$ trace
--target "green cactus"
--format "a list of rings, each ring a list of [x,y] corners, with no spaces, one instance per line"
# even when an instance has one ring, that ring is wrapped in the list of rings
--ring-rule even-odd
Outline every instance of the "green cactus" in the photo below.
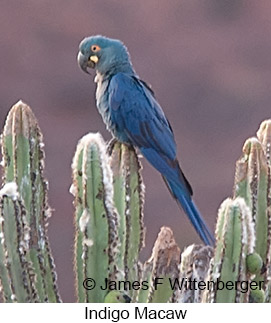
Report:
[[[268,220],[268,227],[266,240],[266,258],[263,257],[264,263],[263,267],[265,270],[264,276],[265,282],[265,294],[266,302],[271,302],[271,223],[271,165],[271,119],[262,122],[258,131],[257,136],[262,145],[265,156],[267,163],[268,170],[267,183],[267,192],[266,190],[267,199],[266,197],[267,202],[266,217]]]
[[[1,209],[1,235],[4,242],[3,246],[2,255],[4,262],[9,269],[8,275],[1,275],[1,281],[5,300],[9,302],[11,297],[19,302],[25,301],[34,302],[60,302],[61,300],[58,292],[54,262],[52,257],[47,234],[47,221],[51,214],[47,198],[48,184],[43,175],[44,157],[42,135],[36,120],[30,108],[20,100],[10,111],[7,117],[2,137],[2,165],[4,169],[3,178],[4,187],[2,192]],[[17,193],[15,196],[6,192],[9,185],[13,185],[13,191]],[[21,292],[23,285],[26,293]],[[9,279],[9,288],[5,277]],[[14,232],[18,232],[15,240]],[[22,271],[22,275],[18,275],[18,271]],[[6,270],[1,265],[2,272]]]
[[[0,235],[1,233],[0,254],[1,260],[0,269],[1,283],[3,291],[3,297],[5,302],[37,302],[38,300],[32,269],[29,262],[25,256],[28,250],[29,238],[29,229],[27,226],[25,219],[26,211],[21,200],[14,196],[14,192],[16,194],[17,187],[15,183],[10,183],[1,190],[2,197],[0,201],[1,221]],[[10,184],[15,184],[10,196],[7,188]]]
[[[208,280],[214,282],[206,293],[204,299],[205,302],[238,302],[249,302],[249,297],[253,296],[253,292],[249,288],[246,292],[244,284],[239,282],[252,282],[252,275],[248,270],[247,266],[248,256],[254,253],[255,245],[255,232],[251,212],[242,198],[237,198],[233,200],[229,198],[222,203],[218,213],[216,232],[216,246],[214,252],[214,256],[211,262],[210,270]]]
[[[73,189],[75,197],[76,217],[76,265],[78,296],[79,301],[102,302],[107,291],[86,291],[82,282],[88,277],[94,278],[98,286],[104,284],[105,278],[112,280],[124,280],[132,282],[139,279],[138,274],[138,256],[144,242],[143,219],[142,211],[144,198],[144,188],[140,173],[141,166],[133,149],[117,142],[113,142],[109,148],[111,158],[107,155],[104,142],[100,135],[89,134],[81,139],[74,157],[73,166]],[[126,292],[135,300],[136,294],[132,289]],[[86,245],[85,241],[92,242]]]
[[[255,240],[256,238],[255,251],[261,256],[263,263],[262,270],[257,273],[255,280],[260,281],[264,280],[265,284],[264,288],[266,292],[266,299],[270,301],[270,297],[271,251],[271,197],[270,156],[271,132],[271,121],[269,120],[263,122],[257,134],[259,139],[251,138],[245,142],[243,150],[243,156],[237,161],[234,190],[234,196],[239,196],[244,198],[252,213],[252,217],[255,227]]]
[[[144,231],[143,216],[144,194],[145,189],[141,175],[141,166],[134,148],[113,140],[110,144],[108,150],[110,157],[110,163],[113,173],[114,197],[114,202],[120,216],[118,235],[120,239],[120,250],[118,260],[118,267],[122,275],[119,275],[119,279],[123,279],[127,281],[139,281],[140,264],[138,263],[139,253],[144,245]],[[136,291],[131,290],[130,295],[134,301],[136,296]]]
[[[88,291],[84,286],[83,282],[90,277],[94,279],[97,286],[104,285],[105,279],[112,280],[116,280],[117,268],[116,263],[117,261],[119,244],[118,235],[118,229],[119,217],[113,202],[113,178],[105,148],[105,144],[102,138],[99,134],[88,134],[81,139],[77,147],[72,166],[73,170],[73,178],[72,191],[75,196],[75,268],[77,284],[77,296],[79,302],[103,302],[108,291],[97,288]]]
[[[146,303],[148,300],[149,290],[151,286],[152,279],[153,261],[151,258],[148,262],[147,260],[142,267],[141,280],[141,284],[143,285],[141,288],[138,292],[136,301],[139,303]]]

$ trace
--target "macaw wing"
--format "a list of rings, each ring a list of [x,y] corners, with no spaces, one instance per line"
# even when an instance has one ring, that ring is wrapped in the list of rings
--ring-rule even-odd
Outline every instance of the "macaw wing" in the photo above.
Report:
[[[173,134],[170,126],[161,108],[149,89],[136,77],[121,73],[117,73],[111,80],[109,86],[109,107],[112,120],[116,126],[118,132],[125,132],[131,143],[140,149],[153,149],[157,154],[162,154],[164,158],[171,160],[176,159],[176,146]]]

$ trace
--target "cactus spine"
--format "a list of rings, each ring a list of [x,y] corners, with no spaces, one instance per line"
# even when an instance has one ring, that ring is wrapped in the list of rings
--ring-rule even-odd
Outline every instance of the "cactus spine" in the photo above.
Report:
[[[10,301],[10,291],[12,291],[13,300],[35,302],[61,302],[58,292],[54,262],[52,257],[47,234],[47,221],[51,213],[47,198],[48,184],[43,175],[44,163],[44,156],[42,135],[36,120],[29,106],[20,101],[9,111],[2,136],[2,153],[3,157],[2,164],[4,168],[3,182],[5,185],[2,192],[1,209],[1,232],[4,262],[10,269],[8,274],[1,277],[2,286],[6,301]],[[13,184],[16,188],[17,193],[10,196],[6,191],[6,187]],[[22,275],[18,275],[13,266],[18,267],[20,261]],[[9,277],[10,290],[4,282],[4,277]],[[14,232],[17,232],[16,239],[14,239]],[[23,285],[25,293],[21,292]]]

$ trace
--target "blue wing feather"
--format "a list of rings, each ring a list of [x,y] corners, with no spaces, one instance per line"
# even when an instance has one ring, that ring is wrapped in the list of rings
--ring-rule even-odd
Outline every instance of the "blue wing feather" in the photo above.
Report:
[[[125,128],[119,127],[119,132],[123,131],[126,132],[132,144],[136,144],[138,147],[153,148],[169,158],[174,160],[176,157],[176,146],[173,134],[169,124],[161,108],[147,87],[138,79],[122,73],[117,73],[111,80],[109,86],[109,106],[113,123],[117,125],[120,124],[125,124]]]

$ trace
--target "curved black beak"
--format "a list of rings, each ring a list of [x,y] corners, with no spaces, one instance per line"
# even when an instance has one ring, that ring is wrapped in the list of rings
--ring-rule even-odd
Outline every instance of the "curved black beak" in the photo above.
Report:
[[[80,52],[79,52],[77,57],[77,61],[79,66],[85,73],[90,74],[87,69],[89,66],[89,68],[93,68],[95,67],[95,63],[93,61],[89,60],[89,58],[84,55]]]

